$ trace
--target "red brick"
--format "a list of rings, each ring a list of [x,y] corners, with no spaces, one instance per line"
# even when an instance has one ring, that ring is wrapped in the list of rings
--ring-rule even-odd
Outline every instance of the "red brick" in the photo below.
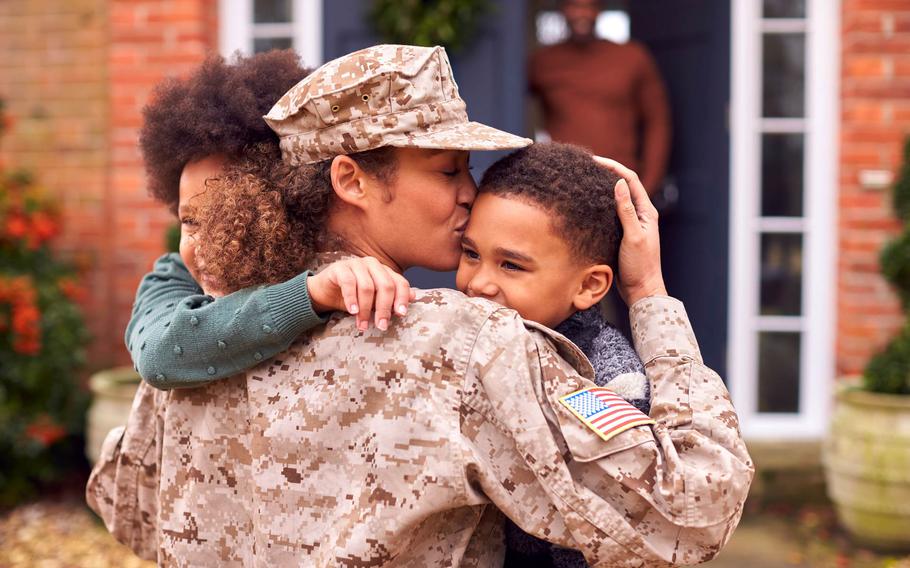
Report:
[[[844,0],[842,4],[841,156],[838,228],[838,282],[837,367],[840,372],[860,372],[872,354],[881,349],[905,320],[894,292],[878,272],[878,258],[882,246],[902,229],[902,223],[892,217],[889,191],[871,190],[859,187],[859,173],[864,169],[896,169],[900,158],[900,148],[910,128],[910,30],[910,0]]]
[[[880,55],[876,54],[874,55],[867,55],[845,58],[843,71],[846,76],[855,77],[881,77],[885,75],[886,66],[885,61]]]

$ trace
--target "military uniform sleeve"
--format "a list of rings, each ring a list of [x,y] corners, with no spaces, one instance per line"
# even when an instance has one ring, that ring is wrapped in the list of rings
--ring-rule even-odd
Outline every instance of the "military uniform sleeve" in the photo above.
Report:
[[[126,343],[138,372],[152,386],[162,389],[196,386],[232,375],[250,368],[286,349],[300,333],[324,322],[311,308],[306,282],[309,273],[302,274],[284,283],[242,290],[218,299],[205,295],[177,255],[172,253],[157,259],[152,272],[143,278],[138,289],[130,322],[126,331]]]
[[[593,566],[664,566],[702,562],[716,555],[737,525],[754,471],[739,432],[736,414],[721,379],[703,365],[682,304],[669,298],[655,298],[636,305],[632,312],[636,345],[652,384],[653,425],[633,428],[604,441],[558,401],[564,395],[592,386],[590,363],[569,343],[540,331],[526,332],[517,316],[494,314],[479,334],[468,363],[462,410],[462,433],[466,440],[465,472],[468,489],[479,501],[491,501],[526,532],[565,547],[579,549]]]

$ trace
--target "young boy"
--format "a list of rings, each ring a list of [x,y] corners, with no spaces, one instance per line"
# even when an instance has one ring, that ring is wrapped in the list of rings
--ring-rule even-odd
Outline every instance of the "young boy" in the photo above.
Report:
[[[484,175],[463,240],[463,254],[456,277],[456,287],[467,295],[487,298],[516,310],[525,318],[548,326],[564,334],[583,350],[591,361],[600,384],[611,383],[612,388],[647,413],[649,400],[643,367],[628,341],[601,317],[596,305],[611,288],[621,234],[612,191],[619,177],[598,166],[590,154],[578,147],[566,144],[547,143],[534,145],[517,151],[494,163]]]
[[[597,166],[589,153],[573,145],[537,144],[517,151],[494,163],[484,174],[463,241],[463,254],[456,277],[457,288],[470,296],[483,297],[517,310],[523,317],[548,326],[565,335],[583,350],[595,369],[595,382],[618,393],[647,414],[650,409],[649,385],[641,361],[625,337],[603,319],[597,304],[611,288],[621,234],[613,192],[618,177]],[[506,566],[550,565],[562,567],[587,566],[581,553],[558,547],[528,535],[508,520]]]

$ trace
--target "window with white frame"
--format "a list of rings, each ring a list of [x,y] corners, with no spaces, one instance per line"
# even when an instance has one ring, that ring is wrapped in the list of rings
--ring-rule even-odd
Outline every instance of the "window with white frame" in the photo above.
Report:
[[[630,38],[630,21],[628,13],[624,10],[615,9],[601,11],[596,20],[594,33],[599,38],[608,40],[617,43],[627,43]],[[557,10],[542,10],[535,15],[535,31],[537,42],[544,46],[556,44],[566,40],[570,34],[567,23],[561,12]]]
[[[315,67],[322,63],[322,0],[219,0],[220,51],[226,56],[238,51],[247,55],[275,49],[293,48],[299,53],[305,65]]]
[[[839,1],[824,0],[738,0],[733,3],[731,132],[732,150],[731,187],[730,388],[742,418],[745,435],[755,438],[817,437],[823,433],[833,376],[834,274],[833,252],[834,232],[833,205],[836,196],[837,44]]]

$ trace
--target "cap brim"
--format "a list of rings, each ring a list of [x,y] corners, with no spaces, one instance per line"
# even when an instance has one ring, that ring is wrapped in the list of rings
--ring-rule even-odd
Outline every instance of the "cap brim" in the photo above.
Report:
[[[389,142],[389,145],[397,147],[409,147],[429,149],[474,150],[479,151],[516,149],[526,147],[534,142],[530,139],[514,135],[477,122],[465,122],[452,127],[417,136],[408,136],[406,141]]]

